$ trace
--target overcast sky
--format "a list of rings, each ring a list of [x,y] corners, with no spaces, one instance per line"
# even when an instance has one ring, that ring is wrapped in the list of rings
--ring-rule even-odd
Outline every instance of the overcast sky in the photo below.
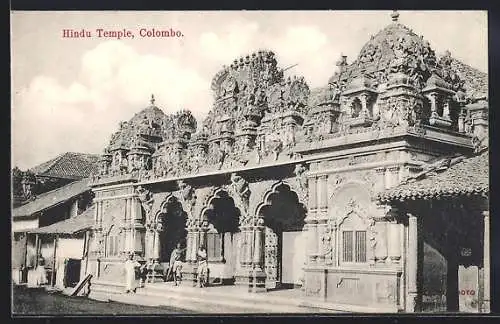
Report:
[[[213,103],[210,87],[211,79],[223,65],[229,65],[235,58],[262,48],[275,50],[280,67],[299,64],[288,71],[292,74],[303,75],[311,87],[323,86],[335,70],[335,62],[342,53],[348,56],[349,63],[355,59],[361,48],[371,37],[391,22],[390,11],[345,11],[221,12],[13,12],[11,16],[12,54],[12,163],[24,170],[65,152],[101,153],[121,120],[127,120],[149,104],[150,95],[154,92],[157,105],[167,113],[184,108],[191,110],[200,123]],[[398,20],[429,41],[438,54],[449,49],[453,56],[478,69],[487,72],[487,12],[461,11],[408,12],[402,11]],[[113,40],[95,37],[71,39],[62,37],[62,29],[90,30],[95,36],[97,27],[112,30],[129,29],[135,34],[134,39]],[[179,38],[140,38],[139,33],[140,28],[164,30],[172,28],[182,32],[184,36]]]

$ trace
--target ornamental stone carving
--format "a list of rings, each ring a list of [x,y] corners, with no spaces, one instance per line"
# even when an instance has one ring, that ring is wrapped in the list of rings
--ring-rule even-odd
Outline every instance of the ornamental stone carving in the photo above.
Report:
[[[294,169],[295,181],[297,184],[298,193],[299,197],[299,201],[303,202],[307,202],[308,200],[308,180],[306,174],[307,169],[307,165],[305,164],[297,164]]]
[[[142,187],[143,186],[139,186],[136,188],[136,192],[138,195],[138,197],[145,212],[146,219],[149,222],[153,221],[152,220],[152,209],[154,201],[154,199],[152,193],[148,190]]]
[[[239,208],[241,213],[243,217],[248,216],[248,212],[250,193],[250,189],[248,183],[244,178],[234,172],[231,176],[231,182],[229,186],[228,185],[228,190],[231,196],[234,200],[236,207]]]
[[[184,181],[180,179],[177,183],[179,190],[178,194],[178,198],[182,205],[184,209],[188,214],[188,218],[192,218],[193,216],[192,215],[193,209],[196,203],[196,194],[195,189]]]

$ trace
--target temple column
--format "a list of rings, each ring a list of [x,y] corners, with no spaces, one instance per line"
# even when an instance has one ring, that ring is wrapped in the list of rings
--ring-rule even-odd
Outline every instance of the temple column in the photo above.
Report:
[[[318,178],[317,186],[318,204],[317,224],[316,227],[317,257],[316,264],[324,265],[325,259],[324,251],[325,252],[323,237],[324,238],[326,232],[326,228],[328,209],[328,194],[327,183],[328,179],[327,175],[323,175]]]
[[[426,96],[429,100],[431,104],[431,108],[430,106],[431,112],[431,116],[429,117],[438,117],[437,108],[437,94],[435,93],[431,93]]]
[[[150,278],[149,282],[158,282],[163,281],[163,275],[164,271],[163,267],[160,263],[161,249],[160,233],[163,229],[163,226],[161,222],[157,222],[152,229],[151,237],[153,245],[152,258],[152,262],[149,267],[151,271],[150,272]]]
[[[135,249],[134,246],[134,240],[135,242],[134,235],[135,230],[134,228],[135,224],[135,220],[137,217],[137,208],[135,198],[134,198],[131,211],[132,211],[131,216],[129,219],[129,224],[127,239],[127,243],[126,245],[128,254],[129,253],[133,253]],[[139,207],[140,209],[140,204]]]
[[[249,286],[248,288],[249,292],[266,292],[266,274],[264,270],[264,253],[265,233],[264,218],[260,217],[256,217],[252,232],[253,234],[253,248],[252,269],[250,275]]]
[[[366,94],[362,94],[359,96],[361,103],[362,107],[361,114],[367,117],[368,116],[370,116],[370,114],[368,110],[368,95]]]
[[[156,225],[152,232],[153,236],[153,251],[152,256],[153,260],[158,261],[160,257],[160,252],[161,247],[160,242],[160,236],[161,224],[154,224]]]
[[[445,98],[444,101],[443,109],[443,113],[442,117],[446,119],[450,119],[450,100],[449,98]]]
[[[489,211],[483,211],[484,227],[483,252],[483,290],[484,290],[483,294],[483,298],[482,313],[490,313],[490,230]]]
[[[187,263],[190,264],[193,262],[193,229],[191,225],[188,225],[186,229],[187,233],[186,238],[186,256],[185,258]]]
[[[197,253],[199,246],[199,238],[198,221],[195,219],[189,221],[187,228],[186,253],[186,266],[182,270],[183,276],[186,281],[192,281],[194,286],[196,283],[197,257]]]
[[[419,248],[418,235],[418,221],[416,216],[408,213],[408,232],[407,255],[407,265],[406,269],[407,281],[406,312],[417,312],[418,292],[418,286],[417,282],[418,276],[418,252]]]
[[[317,230],[317,217],[318,207],[317,200],[318,202],[317,191],[317,177],[308,178],[309,184],[308,186],[309,190],[308,213],[305,221],[306,225],[305,228],[307,231],[307,264],[315,264],[316,262],[318,249]]]
[[[375,169],[376,175],[375,188],[374,188],[376,192],[380,192],[386,189],[386,176],[385,178],[386,168],[384,167],[380,167]]]
[[[126,206],[122,221],[123,237],[123,241],[122,243],[121,250],[125,255],[128,251],[128,246],[129,246],[128,242],[130,234],[131,228],[129,225],[129,220],[133,218],[133,206],[132,199],[128,198],[126,200]]]
[[[387,246],[388,248],[387,252],[388,256],[388,261],[393,264],[399,264],[401,259],[401,224],[397,223],[397,220],[387,224],[388,238],[388,242]]]
[[[144,255],[145,251],[143,246],[142,239],[145,234],[145,228],[143,222],[141,205],[136,197],[133,196],[131,205],[133,213],[131,218],[133,221],[133,225],[131,230],[133,239],[132,238],[133,250],[134,253],[140,255]]]

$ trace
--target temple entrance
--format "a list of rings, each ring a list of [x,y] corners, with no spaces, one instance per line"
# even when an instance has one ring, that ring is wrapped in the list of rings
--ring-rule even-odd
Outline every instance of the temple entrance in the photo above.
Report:
[[[207,251],[208,260],[210,272],[210,284],[230,284],[234,283],[234,276],[236,269],[238,249],[237,250],[238,230],[240,211],[235,206],[233,199],[224,191],[219,191],[209,202],[209,207],[203,212],[203,216],[208,222],[208,228],[205,238],[205,244]]]
[[[475,313],[480,311],[482,292],[481,283],[483,256],[482,244],[481,240],[482,236],[481,230],[483,226],[479,212],[469,209],[467,205],[452,207],[443,202],[434,202],[432,208],[421,207],[418,211],[421,215],[433,215],[423,219],[422,239],[422,258],[421,263],[422,269],[420,273],[421,293],[421,312],[434,312],[438,311]]]
[[[265,232],[265,240],[264,263],[266,275],[266,289],[273,289],[292,288],[296,286],[300,286],[302,282],[302,269],[305,259],[305,236],[302,230],[306,213],[305,206],[299,202],[296,192],[291,191],[289,186],[285,184],[280,184],[274,188],[272,192],[266,196],[266,204],[261,207],[258,215],[264,218]]]
[[[186,224],[187,216],[182,207],[181,203],[175,199],[171,199],[165,206],[165,212],[161,215],[162,219],[163,229],[160,233],[160,246],[159,261],[165,265],[164,268],[167,269],[171,254],[178,242],[180,243],[182,248],[186,248],[186,235],[187,237]]]

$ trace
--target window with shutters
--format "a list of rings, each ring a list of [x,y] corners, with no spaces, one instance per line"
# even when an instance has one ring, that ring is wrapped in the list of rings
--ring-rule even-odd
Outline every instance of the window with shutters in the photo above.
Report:
[[[366,225],[362,218],[356,213],[352,213],[347,217],[346,217],[340,226],[340,243],[341,245],[339,249],[340,254],[339,258],[341,263],[350,264],[362,264],[367,262],[367,236]]]

